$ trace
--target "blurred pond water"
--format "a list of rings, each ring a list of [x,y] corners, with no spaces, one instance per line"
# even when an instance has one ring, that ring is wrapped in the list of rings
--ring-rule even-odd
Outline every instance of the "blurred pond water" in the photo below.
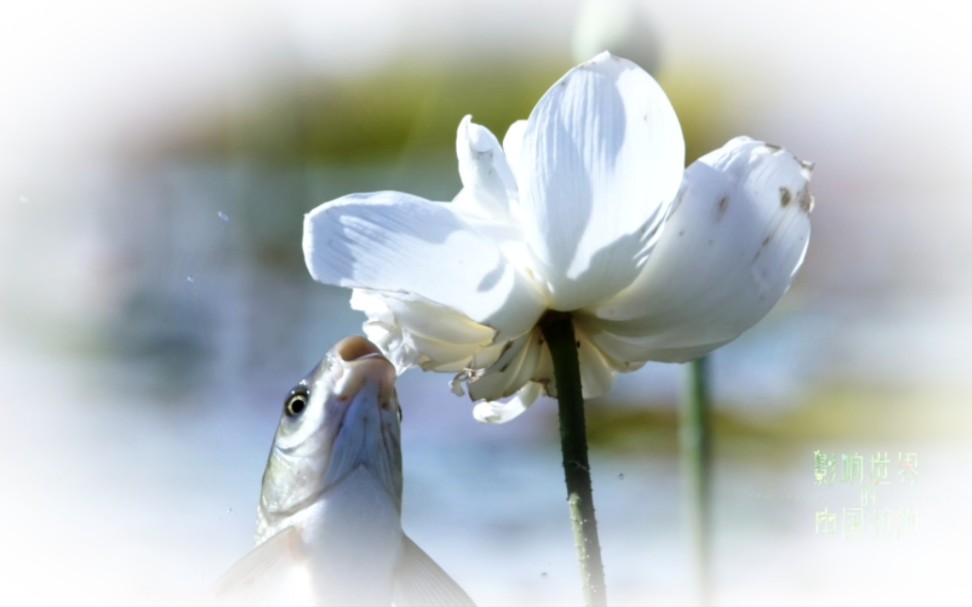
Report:
[[[4,572],[0,603],[144,604],[197,602],[210,584],[251,546],[260,479],[284,394],[338,338],[360,331],[360,317],[347,307],[348,293],[316,284],[306,276],[300,256],[301,215],[321,201],[355,189],[397,188],[444,200],[456,186],[436,171],[334,168],[307,172],[241,164],[228,166],[172,165],[161,171],[119,170],[71,192],[38,192],[5,211],[3,253],[31,257],[31,266],[7,268],[4,299],[0,367],[4,404],[0,429],[9,477],[0,524]],[[716,354],[715,597],[720,604],[960,603],[970,597],[961,579],[959,551],[968,544],[966,411],[959,368],[929,383],[924,368],[900,368],[892,356],[882,365],[869,334],[913,326],[917,344],[951,322],[966,322],[956,310],[935,317],[842,310],[801,292],[799,285],[760,326]],[[470,403],[447,392],[448,376],[413,372],[399,379],[404,418],[405,529],[483,605],[569,604],[581,601],[563,487],[553,402],[543,400],[519,420],[498,428],[474,423]],[[621,379],[611,397],[589,404],[595,491],[611,604],[692,604],[695,595],[674,422],[683,369],[674,365],[652,365]],[[814,484],[814,454],[818,449],[843,466],[861,456],[862,476]],[[871,486],[872,457],[888,452],[890,485]],[[901,470],[911,453],[920,459],[917,482]]]

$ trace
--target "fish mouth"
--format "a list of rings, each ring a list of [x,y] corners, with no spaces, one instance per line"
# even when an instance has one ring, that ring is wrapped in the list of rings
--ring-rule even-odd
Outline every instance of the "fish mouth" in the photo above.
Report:
[[[365,359],[377,357],[384,358],[379,348],[374,344],[368,340],[360,336],[351,336],[342,340],[335,345],[332,349],[346,362],[350,362],[361,359]]]
[[[331,350],[344,364],[332,365],[333,377],[336,383],[338,396],[345,401],[352,399],[367,381],[379,384],[379,399],[382,409],[391,408],[392,395],[397,374],[394,365],[383,356],[379,348],[368,340],[360,336],[351,336],[340,341]]]

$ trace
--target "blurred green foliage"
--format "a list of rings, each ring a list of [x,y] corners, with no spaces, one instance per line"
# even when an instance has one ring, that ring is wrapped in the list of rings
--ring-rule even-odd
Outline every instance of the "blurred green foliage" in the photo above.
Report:
[[[250,100],[229,103],[201,129],[174,143],[174,151],[184,154],[247,159],[271,165],[310,165],[327,166],[381,164],[391,161],[414,162],[422,156],[452,155],[456,128],[464,115],[472,114],[476,122],[489,127],[501,140],[511,122],[526,118],[543,93],[572,66],[567,58],[533,57],[526,61],[496,57],[481,61],[445,60],[438,62],[404,61],[355,77],[303,77],[269,83]],[[720,110],[720,83],[713,75],[684,70],[661,73],[660,78],[678,113],[686,139],[688,162],[721,144],[723,115]]]
[[[500,60],[477,63],[444,62],[435,64],[413,61],[399,63],[355,77],[306,77],[271,84],[246,103],[227,104],[224,115],[209,121],[209,126],[176,144],[176,151],[213,157],[243,157],[274,165],[311,165],[384,164],[391,160],[406,161],[414,157],[452,151],[456,129],[462,116],[472,113],[476,121],[493,129],[500,139],[511,122],[527,116],[536,101],[563,70],[555,60],[541,60],[519,63]]]
[[[927,392],[883,389],[870,385],[832,383],[800,395],[797,402],[780,403],[776,411],[769,404],[759,407],[758,414],[722,401],[712,412],[713,433],[716,437],[715,451],[742,449],[746,446],[785,450],[797,444],[851,443],[861,445],[872,443],[904,448],[917,441],[932,439],[959,440],[964,437],[970,415],[965,403],[946,393],[932,395]],[[590,443],[595,447],[626,452],[665,453],[674,455],[677,451],[678,412],[675,406],[645,408],[642,403],[609,397],[589,403],[587,424]]]

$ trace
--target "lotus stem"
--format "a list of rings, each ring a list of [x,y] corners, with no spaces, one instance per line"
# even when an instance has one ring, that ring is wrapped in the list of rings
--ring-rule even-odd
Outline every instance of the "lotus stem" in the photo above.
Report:
[[[711,604],[711,447],[712,443],[711,420],[711,402],[709,390],[709,359],[704,357],[687,364],[687,383],[680,409],[680,438],[689,522],[697,579],[698,603],[703,606]]]
[[[541,320],[540,327],[552,357],[558,398],[561,444],[567,492],[567,499],[575,540],[585,602],[589,607],[602,607],[606,605],[606,593],[602,560],[593,500],[586,432],[583,398],[578,353],[579,344],[576,340],[571,315],[564,313],[550,312]]]

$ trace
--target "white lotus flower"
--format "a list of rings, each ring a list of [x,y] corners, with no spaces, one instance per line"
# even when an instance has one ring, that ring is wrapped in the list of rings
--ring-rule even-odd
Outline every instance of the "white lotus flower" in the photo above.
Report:
[[[802,261],[809,239],[812,198],[808,186],[811,167],[783,149],[741,136],[684,169],[684,142],[674,109],[657,83],[637,65],[605,52],[570,71],[543,96],[527,120],[512,124],[501,145],[490,131],[465,117],[458,128],[457,149],[462,189],[451,203],[433,202],[398,191],[351,195],[321,205],[305,217],[303,245],[307,267],[317,281],[353,288],[351,306],[366,313],[365,332],[402,371],[409,367],[456,373],[455,390],[464,382],[477,405],[473,413],[479,421],[502,422],[517,416],[544,391],[553,396],[552,361],[537,324],[547,311],[569,312],[574,322],[585,399],[607,393],[617,373],[637,369],[647,361],[683,362],[699,357],[735,338],[762,318],[785,293]]]

